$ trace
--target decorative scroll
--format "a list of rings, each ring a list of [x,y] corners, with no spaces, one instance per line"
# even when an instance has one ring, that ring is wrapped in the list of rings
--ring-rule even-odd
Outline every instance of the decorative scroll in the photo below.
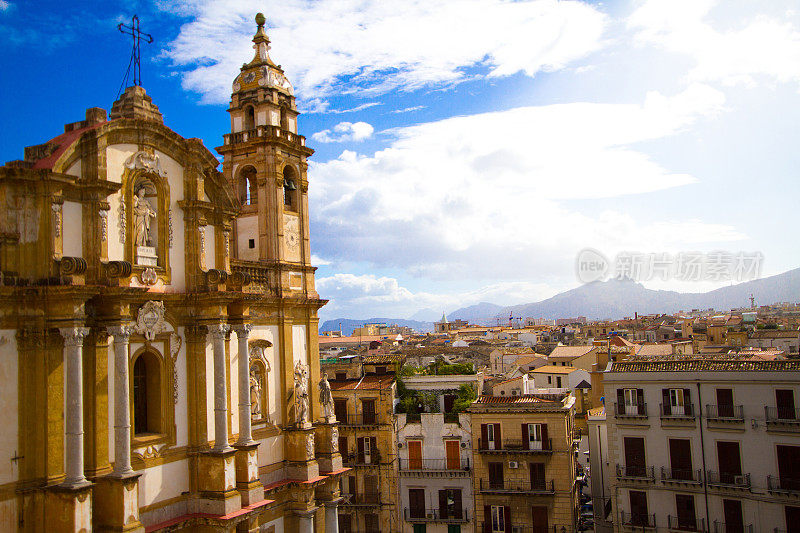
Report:
[[[167,172],[161,165],[158,155],[148,153],[144,151],[138,151],[131,156],[125,161],[124,166],[129,169],[138,169],[154,173],[162,177],[167,177]]]
[[[150,286],[155,284],[158,279],[157,273],[155,271],[152,267],[148,267],[143,270],[140,275],[140,280],[142,284]]]
[[[60,273],[64,275],[79,275],[85,273],[87,268],[87,264],[86,259],[74,257],[62,257],[59,264]]]

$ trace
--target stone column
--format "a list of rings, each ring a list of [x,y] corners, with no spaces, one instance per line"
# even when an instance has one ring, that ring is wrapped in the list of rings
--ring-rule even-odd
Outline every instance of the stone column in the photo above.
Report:
[[[228,441],[227,406],[225,339],[230,327],[226,324],[221,323],[208,326],[208,330],[213,339],[214,381],[215,438],[213,451],[220,452],[231,450]]]
[[[239,438],[237,442],[238,445],[248,445],[253,443],[251,425],[250,375],[250,365],[248,339],[251,325],[246,324],[232,326],[238,338],[238,368],[239,412]]]
[[[108,333],[114,337],[114,456],[115,460],[113,474],[120,477],[132,474],[130,447],[131,439],[129,378],[129,356],[128,352],[129,338],[134,329],[130,325],[108,326]]]
[[[299,533],[314,533],[314,528],[313,519],[314,515],[313,512],[309,512],[301,514],[298,518],[299,528]]]
[[[83,339],[89,334],[89,329],[82,327],[59,328],[64,340],[63,356],[65,371],[65,449],[66,463],[65,467],[66,477],[63,483],[65,487],[75,488],[90,484],[84,476],[83,416],[82,357]]]
[[[325,508],[325,533],[339,533],[338,522],[338,506],[339,500],[334,500],[336,501],[324,502]]]

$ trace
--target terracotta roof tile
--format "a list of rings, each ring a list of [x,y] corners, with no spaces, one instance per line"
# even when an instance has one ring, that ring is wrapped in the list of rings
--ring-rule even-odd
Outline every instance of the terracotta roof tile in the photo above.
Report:
[[[753,360],[705,359],[659,360],[639,360],[631,359],[624,361],[612,363],[611,372],[687,372],[710,371],[800,371],[800,360],[777,360],[773,361]]]
[[[341,381],[330,381],[331,390],[376,390],[389,388],[394,382],[395,378],[391,375],[367,375],[360,379]]]

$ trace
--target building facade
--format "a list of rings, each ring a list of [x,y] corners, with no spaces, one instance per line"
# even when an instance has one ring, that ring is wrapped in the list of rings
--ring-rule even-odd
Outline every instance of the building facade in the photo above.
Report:
[[[800,388],[800,361],[695,360],[631,360],[613,363],[604,376],[607,399],[607,439],[608,461],[606,481],[611,483],[614,504],[612,519],[614,531],[630,531],[639,529],[730,532],[796,531],[800,524],[800,413],[796,406]]]
[[[576,527],[577,492],[573,434],[574,398],[569,395],[543,397],[524,395],[508,397],[481,396],[470,406],[474,470],[473,479],[477,531],[484,533],[512,533],[516,531],[536,533],[571,531]]]
[[[341,466],[335,420],[325,416],[320,403],[317,312],[324,303],[315,290],[309,247],[306,159],[312,152],[297,131],[297,113],[291,86],[269,56],[263,15],[258,15],[254,57],[234,81],[230,108],[231,130],[218,150],[225,157],[221,173],[216,158],[198,139],[182,137],[165,126],[161,112],[141,87],[129,87],[109,112],[91,107],[82,121],[66,125],[63,135],[25,150],[25,159],[0,166],[1,246],[0,404],[6,417],[0,448],[7,459],[0,467],[0,531],[266,531],[335,531]]]

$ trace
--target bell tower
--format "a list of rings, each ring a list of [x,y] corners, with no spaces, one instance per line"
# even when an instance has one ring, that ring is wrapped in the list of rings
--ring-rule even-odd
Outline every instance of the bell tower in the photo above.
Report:
[[[241,72],[233,82],[230,106],[231,132],[224,135],[224,145],[216,149],[224,157],[223,174],[236,192],[243,208],[233,228],[231,255],[234,260],[282,264],[280,286],[298,289],[307,284],[304,273],[313,271],[310,267],[307,161],[314,151],[305,145],[305,138],[297,133],[297,110],[292,86],[281,67],[273,62],[269,55],[270,42],[264,30],[265,18],[260,12],[256,17],[257,30],[253,38],[255,54],[252,60],[241,67]]]

